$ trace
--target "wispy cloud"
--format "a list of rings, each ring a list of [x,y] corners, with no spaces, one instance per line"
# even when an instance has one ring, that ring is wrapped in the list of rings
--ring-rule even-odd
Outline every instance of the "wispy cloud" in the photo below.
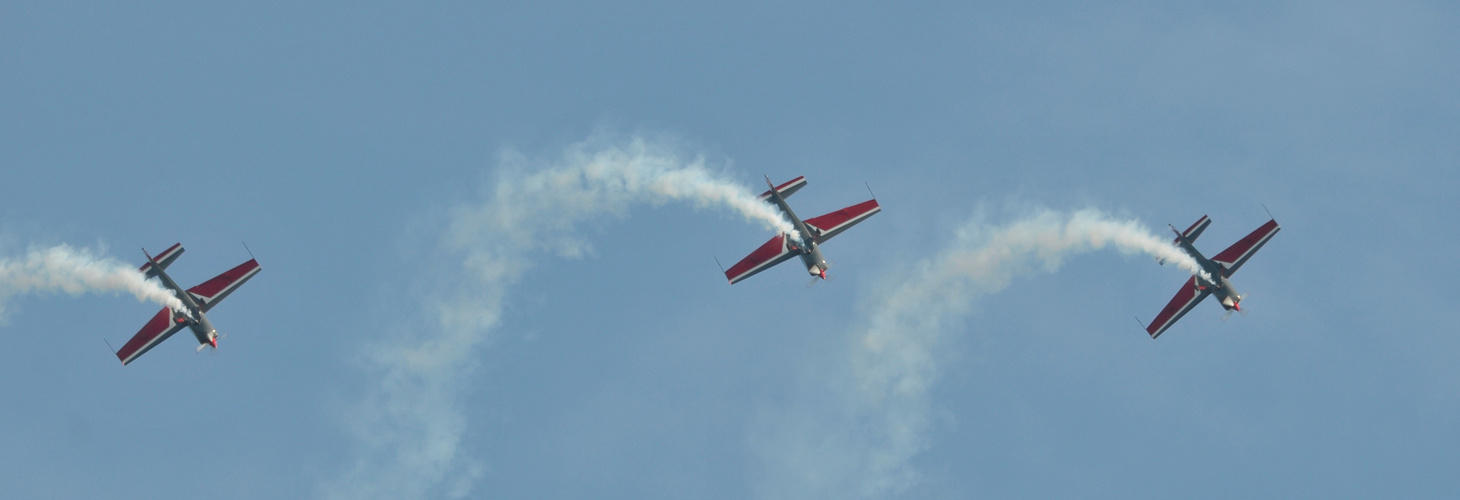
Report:
[[[1041,271],[1056,272],[1069,256],[1110,248],[1126,253],[1141,253],[1175,262],[1190,273],[1199,271],[1192,258],[1135,220],[1119,220],[1095,209],[1065,213],[1046,210],[1001,226],[990,225],[977,218],[963,227],[950,245],[935,256],[918,262],[908,273],[873,297],[848,339],[845,351],[807,374],[807,393],[797,406],[767,412],[754,439],[765,469],[757,489],[764,498],[877,498],[898,495],[917,483],[919,476],[911,461],[928,448],[936,414],[928,392],[941,373],[939,353],[954,337],[977,330],[963,324],[978,298],[1004,290],[1014,278]]]
[[[455,208],[439,247],[450,263],[449,277],[426,301],[423,325],[372,345],[368,357],[380,380],[353,415],[361,450],[357,460],[343,476],[321,487],[323,496],[331,498],[386,498],[461,497],[467,495],[488,466],[467,450],[462,441],[469,424],[462,412],[459,389],[485,347],[495,340],[509,293],[543,256],[577,258],[593,252],[591,245],[578,234],[579,226],[627,216],[631,207],[681,202],[697,207],[725,209],[777,231],[790,232],[791,227],[772,206],[758,200],[754,191],[731,181],[700,157],[685,157],[666,142],[637,138],[626,139],[598,136],[572,146],[556,161],[536,162],[516,152],[502,153],[494,182],[485,188],[483,200]]]
[[[85,293],[130,293],[140,301],[150,302],[179,311],[185,310],[180,300],[155,281],[150,281],[134,266],[83,248],[77,249],[64,244],[50,247],[29,249],[24,257],[0,259],[0,322],[6,317],[6,304],[11,297],[19,294],[64,292],[73,295]]]

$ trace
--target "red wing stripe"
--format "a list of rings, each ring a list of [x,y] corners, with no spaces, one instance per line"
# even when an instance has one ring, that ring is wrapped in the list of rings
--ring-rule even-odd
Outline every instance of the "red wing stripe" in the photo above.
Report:
[[[188,290],[191,294],[204,300],[203,308],[205,312],[221,301],[254,275],[261,271],[261,267],[255,259],[246,262]]]
[[[738,262],[725,272],[727,279],[733,284],[743,280],[775,265],[795,255],[785,244],[785,234],[778,234],[743,259]]]
[[[835,211],[824,215],[804,220],[805,223],[814,227],[822,232],[817,238],[818,243],[826,241],[856,224],[880,212],[880,206],[875,199]]]
[[[1160,335],[1196,305],[1211,293],[1205,290],[1197,290],[1196,285],[1196,277],[1192,276],[1177,292],[1173,298],[1157,316],[1147,328],[1148,333],[1154,339]]]
[[[1276,220],[1271,220],[1260,227],[1234,244],[1212,258],[1212,260],[1224,264],[1226,268],[1226,275],[1230,276],[1239,268],[1274,235],[1281,229]]]
[[[169,309],[163,308],[133,337],[116,353],[124,365],[129,363],[180,330],[185,325],[178,323],[171,322],[172,316]]]

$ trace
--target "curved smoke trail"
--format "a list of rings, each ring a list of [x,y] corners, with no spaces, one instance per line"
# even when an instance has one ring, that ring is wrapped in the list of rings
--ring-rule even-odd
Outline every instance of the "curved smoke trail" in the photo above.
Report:
[[[488,187],[483,201],[458,207],[451,216],[439,249],[449,255],[448,283],[427,300],[426,326],[374,345],[369,356],[381,379],[352,417],[362,450],[352,468],[333,482],[322,485],[322,496],[333,498],[419,498],[435,496],[463,497],[484,472],[484,465],[462,447],[462,438],[468,423],[460,409],[458,388],[483,347],[493,342],[510,289],[532,268],[536,257],[546,253],[574,259],[593,250],[577,233],[577,226],[608,215],[623,217],[633,205],[687,202],[696,206],[728,209],[776,231],[792,233],[791,225],[771,206],[758,200],[755,193],[713,171],[703,158],[686,159],[664,144],[636,138],[619,144],[610,139],[595,138],[570,147],[559,160],[548,166],[537,165],[518,154],[503,153],[494,183]]]
[[[87,249],[74,249],[66,244],[52,247],[30,249],[24,258],[0,259],[0,321],[5,315],[4,305],[8,298],[19,294],[41,292],[63,292],[75,295],[86,293],[130,293],[140,301],[150,302],[179,311],[185,311],[183,303],[168,290],[155,282],[149,280],[135,267],[111,258],[101,256]]]
[[[765,498],[878,498],[900,494],[916,483],[919,476],[909,462],[928,447],[935,412],[928,393],[940,374],[938,353],[952,338],[967,331],[959,326],[980,297],[1002,291],[1015,277],[1043,270],[1054,273],[1069,256],[1111,248],[1127,253],[1140,253],[1172,261],[1193,274],[1200,270],[1192,258],[1135,220],[1118,220],[1098,210],[1082,210],[1070,213],[1045,211],[1003,226],[989,226],[974,220],[959,231],[954,243],[934,257],[919,262],[912,271],[870,301],[860,327],[852,332],[845,357],[810,376],[827,378],[810,384],[824,394],[801,399],[810,402],[777,413],[765,423],[758,450],[767,468],[758,490]]]

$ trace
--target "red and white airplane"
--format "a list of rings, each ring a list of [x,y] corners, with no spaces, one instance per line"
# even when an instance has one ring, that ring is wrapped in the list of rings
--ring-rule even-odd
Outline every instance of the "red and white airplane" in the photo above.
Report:
[[[1240,302],[1243,297],[1232,286],[1227,278],[1233,274],[1281,228],[1275,220],[1271,220],[1210,259],[1205,258],[1192,244],[1212,221],[1205,215],[1184,232],[1178,232],[1172,227],[1177,236],[1173,242],[1194,258],[1208,276],[1192,276],[1169,303],[1146,328],[1153,340],[1209,295],[1216,295],[1222,307],[1228,311],[1240,311]]]
[[[164,307],[133,337],[115,355],[126,365],[185,327],[190,328],[199,342],[198,352],[208,345],[215,349],[220,336],[205,314],[245,282],[262,269],[256,260],[252,259],[209,280],[185,291],[165,273],[165,269],[185,251],[179,242],[154,258],[147,253],[148,263],[139,268],[148,278],[159,277],[163,284],[181,300],[187,310],[184,314]]]
[[[724,272],[731,285],[796,256],[800,256],[810,275],[826,279],[826,270],[830,267],[819,250],[819,245],[880,211],[880,204],[874,199],[803,221],[798,218],[784,200],[806,185],[806,179],[802,176],[775,187],[767,176],[766,183],[772,188],[759,196],[759,200],[772,200],[789,219],[799,234],[794,236],[783,233],[778,234]]]

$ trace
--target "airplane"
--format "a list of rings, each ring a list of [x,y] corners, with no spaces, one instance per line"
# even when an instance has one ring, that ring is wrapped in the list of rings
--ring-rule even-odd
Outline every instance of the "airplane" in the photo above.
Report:
[[[1178,232],[1173,225],[1171,230],[1177,235],[1173,242],[1195,259],[1206,275],[1193,275],[1145,330],[1154,340],[1209,295],[1215,295],[1224,309],[1228,311],[1240,311],[1240,302],[1243,298],[1227,279],[1233,274],[1274,235],[1281,229],[1278,223],[1272,219],[1210,259],[1205,258],[1194,246],[1195,241],[1212,221],[1205,215],[1183,232]]]
[[[125,366],[185,327],[190,328],[199,343],[197,351],[201,352],[204,347],[210,346],[216,351],[220,335],[205,314],[249,279],[262,270],[256,260],[252,259],[192,288],[184,291],[164,270],[185,251],[178,242],[155,258],[143,250],[149,261],[139,269],[148,278],[157,277],[184,305],[186,312],[177,312],[165,307],[159,312],[115,354]]]
[[[772,200],[788,218],[799,234],[794,236],[781,232],[724,272],[731,285],[735,284],[791,258],[800,256],[810,275],[825,280],[829,265],[819,249],[819,245],[880,211],[880,204],[874,199],[819,216],[804,220],[799,219],[784,200],[806,185],[807,181],[803,175],[778,186],[773,185],[767,175],[766,182],[771,189],[759,196],[760,201]]]

